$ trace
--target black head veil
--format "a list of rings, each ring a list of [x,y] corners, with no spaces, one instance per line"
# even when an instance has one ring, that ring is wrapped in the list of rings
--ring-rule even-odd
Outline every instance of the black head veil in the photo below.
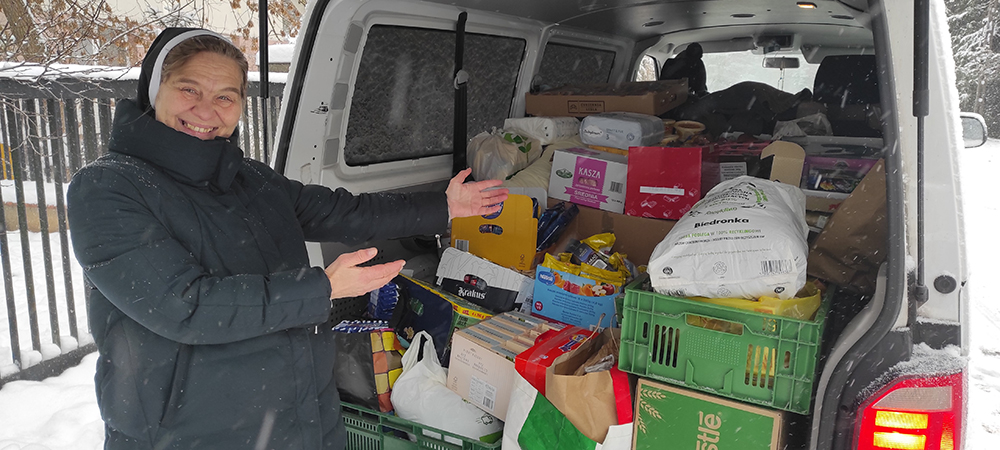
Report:
[[[197,36],[206,35],[215,36],[228,42],[225,38],[218,34],[208,30],[197,28],[167,28],[157,36],[144,57],[141,67],[136,100],[138,105],[142,111],[152,110],[161,79],[163,62],[170,50],[183,41]]]

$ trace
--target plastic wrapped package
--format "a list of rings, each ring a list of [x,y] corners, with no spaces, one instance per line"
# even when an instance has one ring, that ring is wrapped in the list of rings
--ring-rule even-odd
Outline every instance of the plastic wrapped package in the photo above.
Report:
[[[542,152],[542,145],[536,140],[522,136],[516,133],[495,129],[491,131],[480,133],[471,139],[467,148],[467,159],[469,166],[473,169],[472,175],[477,181],[495,179],[505,180],[520,171],[539,158]]]
[[[808,229],[805,220],[805,197],[799,188],[785,184],[747,176],[743,176],[719,184],[680,219],[666,236],[655,248],[650,258],[649,271],[652,286],[658,293],[678,297],[743,298],[756,300],[764,295],[788,300],[806,284],[807,237]]]
[[[510,188],[515,187],[536,187],[548,190],[549,181],[552,164],[552,158],[554,151],[551,145],[545,148],[540,157],[525,168],[519,171],[504,181],[502,187]]]
[[[526,168],[513,175],[502,184],[502,187],[539,187],[548,190],[554,152],[559,149],[575,148],[584,146],[578,135],[575,134],[567,138],[562,139],[551,144],[545,145],[541,156]]]
[[[523,136],[537,140],[543,145],[548,145],[555,142],[578,135],[579,129],[580,121],[574,117],[526,117],[524,118],[509,118],[505,120],[504,125],[505,130],[517,132]]]
[[[624,112],[613,112],[587,116],[580,124],[580,137],[584,144],[602,147],[607,147],[626,150],[631,146],[644,146],[658,144],[664,138],[664,128],[663,121],[659,117],[643,114]]]

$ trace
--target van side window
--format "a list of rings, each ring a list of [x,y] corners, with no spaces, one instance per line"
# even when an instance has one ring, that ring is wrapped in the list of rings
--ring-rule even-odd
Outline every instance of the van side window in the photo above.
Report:
[[[362,54],[351,103],[345,142],[345,161],[350,167],[448,154],[452,151],[452,140],[455,90],[453,86],[455,35],[453,31],[377,25],[370,29]],[[519,70],[527,46],[524,39],[467,33],[464,66],[470,76],[468,86],[468,128],[469,138],[494,126],[500,127],[509,113]]]
[[[545,47],[536,80],[537,86],[545,90],[571,84],[592,84],[605,83],[609,81],[616,52],[548,42]]]

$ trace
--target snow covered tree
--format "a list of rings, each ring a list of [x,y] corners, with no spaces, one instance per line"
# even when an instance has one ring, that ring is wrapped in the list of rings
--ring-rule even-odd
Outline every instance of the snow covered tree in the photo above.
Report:
[[[136,66],[159,31],[167,27],[196,27],[209,26],[211,15],[228,14],[236,26],[228,30],[214,30],[227,34],[237,46],[241,47],[251,60],[258,49],[256,26],[258,3],[250,0],[171,0],[154,7],[149,4],[126,13],[114,11],[106,0],[0,0],[0,60],[39,64],[46,66],[56,63],[69,64]],[[297,34],[305,0],[286,0],[278,3],[269,3],[269,31],[275,41],[284,41]]]
[[[997,70],[1000,66],[1000,5],[1000,0],[946,0],[949,27],[952,37],[952,45],[956,66],[957,85],[960,97],[961,110],[979,113],[986,119],[991,137],[1000,137],[1000,75]]]

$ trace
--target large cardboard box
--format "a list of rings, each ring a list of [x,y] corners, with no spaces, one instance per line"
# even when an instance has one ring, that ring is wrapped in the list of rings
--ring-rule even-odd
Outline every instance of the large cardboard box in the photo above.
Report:
[[[592,114],[607,112],[632,112],[653,115],[660,115],[685,102],[687,98],[688,88],[686,79],[639,82],[631,82],[615,84],[571,85],[535,94],[527,93],[525,101],[525,113],[534,116],[567,116],[582,117]]]
[[[564,326],[515,312],[508,312],[464,329],[457,331],[453,337],[447,384],[449,388],[471,403],[502,420],[506,420],[506,414],[515,372],[514,360],[519,353],[535,345],[535,339],[550,330],[563,330]]]
[[[633,440],[633,450],[656,450],[668,448],[688,449],[692,448],[703,449],[778,450],[782,448],[786,413],[688,390],[640,378],[637,388]]]
[[[553,198],[569,201],[581,205],[588,206],[622,214],[626,196],[626,177],[628,166],[628,156],[581,148],[557,149],[554,154],[550,177],[548,195]]]
[[[444,250],[437,271],[437,282],[444,290],[496,312],[502,312],[519,309],[521,304],[531,301],[534,280],[515,271],[506,268],[474,255],[449,247]]]
[[[584,206],[580,206],[578,215],[565,230],[556,244],[545,251],[553,254],[567,251],[573,241],[578,241],[596,234],[608,232],[615,232],[616,240],[613,251],[627,255],[628,259],[638,266],[647,264],[654,247],[662,240],[674,225],[674,221],[637,217],[614,213]],[[549,198],[548,207],[555,205],[560,200]]]

